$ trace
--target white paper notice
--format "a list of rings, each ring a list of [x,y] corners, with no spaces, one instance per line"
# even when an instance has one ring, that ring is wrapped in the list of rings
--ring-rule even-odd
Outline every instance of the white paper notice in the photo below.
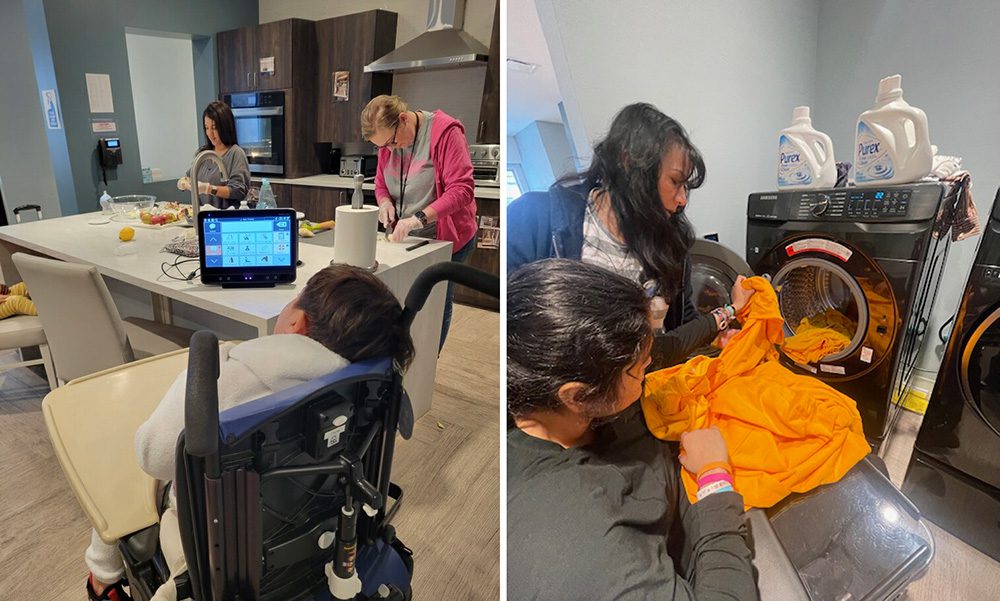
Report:
[[[259,59],[260,72],[265,73],[273,73],[275,69],[275,59],[274,55],[269,57],[264,57]]]
[[[92,129],[93,133],[113,133],[117,131],[116,126],[116,122],[113,120],[94,120],[92,123]]]
[[[86,80],[90,110],[91,113],[114,113],[112,93],[109,74],[102,74],[86,73]]]

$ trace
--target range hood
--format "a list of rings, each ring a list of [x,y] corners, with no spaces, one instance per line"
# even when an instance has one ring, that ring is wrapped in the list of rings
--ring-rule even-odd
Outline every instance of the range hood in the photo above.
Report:
[[[364,68],[364,72],[402,72],[470,66],[485,64],[488,60],[488,48],[462,30],[464,20],[465,0],[429,0],[427,30],[402,46],[369,64]]]

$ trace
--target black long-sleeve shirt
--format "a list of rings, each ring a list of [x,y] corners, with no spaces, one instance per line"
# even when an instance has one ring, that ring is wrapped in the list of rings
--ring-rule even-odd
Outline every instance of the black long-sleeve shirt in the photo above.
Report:
[[[617,421],[602,428],[595,443],[586,447],[569,449],[532,437],[515,428],[508,431],[508,468],[507,559],[508,597],[519,601],[656,600],[758,600],[741,495],[733,492],[717,493],[691,506],[680,484],[677,464],[669,445],[651,436],[636,405]]]
[[[651,355],[652,361],[647,371],[654,371],[682,363],[696,350],[709,344],[718,332],[716,318],[710,314],[700,315],[694,304],[690,260],[686,260],[684,268],[683,288],[672,301],[664,319],[663,330],[655,335]]]

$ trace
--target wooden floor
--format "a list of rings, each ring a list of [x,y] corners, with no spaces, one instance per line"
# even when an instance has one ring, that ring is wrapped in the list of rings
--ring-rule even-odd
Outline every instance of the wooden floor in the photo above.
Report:
[[[418,600],[496,600],[499,593],[499,314],[456,305],[452,328],[440,357],[432,411],[416,423],[413,439],[397,444],[393,477],[405,490],[404,502],[394,523],[399,536],[415,552],[414,598]],[[43,378],[24,368],[0,373],[0,511],[0,601],[74,601],[87,598],[83,586],[87,572],[82,556],[89,542],[90,526],[68,489],[49,444],[39,406],[48,389]],[[0,362],[14,362],[14,353],[2,353]],[[100,445],[100,434],[95,432],[94,445]]]

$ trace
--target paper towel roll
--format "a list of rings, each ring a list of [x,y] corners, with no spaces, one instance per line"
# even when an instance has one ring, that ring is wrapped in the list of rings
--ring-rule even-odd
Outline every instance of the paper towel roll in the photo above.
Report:
[[[344,263],[354,266],[372,270],[376,264],[376,247],[378,216],[378,207],[366,206],[360,209],[354,209],[348,205],[337,207],[333,259],[337,263]]]

